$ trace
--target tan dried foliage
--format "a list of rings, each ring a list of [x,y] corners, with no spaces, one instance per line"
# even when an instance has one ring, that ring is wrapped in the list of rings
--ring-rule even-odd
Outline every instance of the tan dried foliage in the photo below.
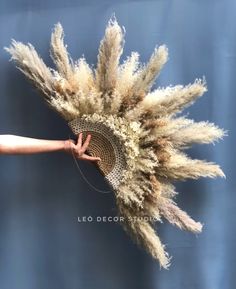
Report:
[[[197,179],[201,177],[225,177],[219,166],[211,162],[190,158],[182,151],[194,143],[212,143],[222,138],[227,133],[212,123],[206,122],[196,122],[178,114],[191,104],[207,90],[205,80],[197,80],[186,86],[180,85],[157,89],[150,91],[168,57],[167,48],[163,45],[155,49],[146,65],[140,65],[138,53],[134,52],[123,63],[119,64],[124,42],[124,30],[118,24],[116,20],[112,18],[109,22],[99,48],[97,68],[92,69],[83,57],[74,63],[71,59],[64,43],[64,34],[62,26],[58,23],[54,28],[51,39],[51,54],[57,70],[48,68],[30,43],[26,45],[13,40],[12,45],[6,49],[11,55],[17,66],[33,83],[43,94],[47,102],[68,121],[86,114],[91,115],[95,113],[105,116],[111,115],[123,118],[128,123],[138,122],[141,126],[138,137],[137,158],[129,160],[135,169],[129,175],[130,180],[122,184],[115,193],[118,207],[120,214],[125,217],[124,227],[138,243],[145,247],[152,256],[159,261],[162,267],[167,268],[170,260],[164,246],[155,232],[153,219],[161,221],[162,216],[172,224],[182,229],[197,233],[201,231],[202,225],[190,218],[188,214],[178,208],[173,198],[176,194],[172,181],[189,179]],[[127,153],[126,158],[131,158]],[[148,216],[148,220],[143,218]]]

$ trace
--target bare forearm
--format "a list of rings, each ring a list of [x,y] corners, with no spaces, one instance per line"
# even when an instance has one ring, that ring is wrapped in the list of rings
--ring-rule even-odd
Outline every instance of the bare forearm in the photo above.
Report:
[[[88,147],[91,137],[91,135],[88,135],[83,145],[82,142],[82,131],[78,137],[77,143],[73,140],[70,139],[66,140],[52,140],[38,139],[13,135],[0,135],[0,154],[32,154],[48,152],[61,151],[72,154],[75,157],[82,160],[92,161],[94,162],[101,161],[100,157],[92,156],[86,154],[86,150]]]
[[[41,153],[46,152],[61,151],[65,150],[65,141],[61,140],[52,140],[36,139],[32,138],[13,135],[0,135],[0,154],[26,154]]]

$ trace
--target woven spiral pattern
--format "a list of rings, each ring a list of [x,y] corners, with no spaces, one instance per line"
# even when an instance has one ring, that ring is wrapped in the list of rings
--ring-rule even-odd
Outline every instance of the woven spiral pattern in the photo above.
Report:
[[[125,157],[122,151],[122,145],[119,140],[114,134],[111,129],[102,123],[96,123],[81,118],[77,118],[68,123],[69,126],[74,134],[77,135],[81,132],[83,132],[83,142],[89,133],[92,135],[91,140],[87,152],[91,155],[100,157],[101,161],[97,162],[99,169],[104,176],[106,180],[113,189],[117,189],[119,185],[122,180],[122,174],[126,167],[126,162]]]

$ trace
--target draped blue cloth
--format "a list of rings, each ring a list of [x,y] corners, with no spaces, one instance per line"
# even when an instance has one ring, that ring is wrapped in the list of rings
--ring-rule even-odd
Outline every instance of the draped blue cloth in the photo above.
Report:
[[[178,194],[177,203],[194,218],[204,223],[203,233],[197,236],[187,232],[182,232],[165,222],[157,226],[157,231],[173,259],[169,270],[160,270],[158,262],[154,261],[146,252],[136,246],[116,222],[78,222],[78,217],[116,216],[115,198],[112,193],[99,193],[89,186],[79,172],[71,156],[59,153],[25,156],[0,156],[0,289],[7,289],[81,289],[234,289],[236,280],[235,235],[236,209],[235,129],[236,34],[235,16],[236,6],[235,0],[194,0],[117,1],[99,0],[53,0],[43,1],[15,0],[11,1],[1,0],[0,5],[0,134],[11,134],[50,139],[65,139],[72,135],[66,123],[46,105],[38,94],[9,60],[9,56],[3,47],[9,46],[12,38],[25,43],[32,43],[48,65],[53,66],[49,53],[50,34],[55,23],[61,22],[65,31],[67,45],[73,59],[84,55],[89,63],[96,65],[97,50],[109,18],[114,12],[120,24],[126,27],[126,41],[122,61],[133,51],[139,51],[142,63],[147,61],[155,46],[165,43],[169,49],[169,60],[154,87],[179,84],[187,84],[205,76],[208,86],[208,92],[186,111],[189,117],[197,121],[208,120],[228,130],[229,137],[214,145],[198,145],[188,151],[193,158],[206,159],[220,164],[226,175],[227,179],[188,181],[177,185]],[[78,161],[84,174],[97,188],[109,190],[102,177],[91,164]]]

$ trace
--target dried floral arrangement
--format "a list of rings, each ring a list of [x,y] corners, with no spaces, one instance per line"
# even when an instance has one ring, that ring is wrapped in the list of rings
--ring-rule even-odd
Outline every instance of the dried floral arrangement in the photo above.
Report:
[[[189,215],[178,207],[174,200],[176,193],[173,182],[190,178],[195,179],[202,177],[225,177],[219,166],[211,162],[189,158],[183,150],[195,143],[211,143],[223,137],[226,133],[212,123],[202,121],[197,123],[192,120],[178,114],[207,91],[205,80],[197,80],[193,83],[186,86],[179,85],[156,89],[151,91],[153,84],[167,60],[168,52],[165,46],[156,47],[154,51],[146,65],[140,64],[138,52],[134,52],[121,64],[119,63],[124,44],[124,29],[120,27],[115,19],[111,19],[106,28],[105,35],[100,44],[96,69],[91,68],[84,57],[74,61],[70,58],[64,40],[64,33],[61,24],[56,24],[51,36],[51,55],[57,70],[48,68],[31,44],[25,44],[13,40],[11,46],[6,49],[11,55],[18,67],[43,95],[46,102],[66,120],[74,133],[77,134],[81,131],[93,134],[88,152],[101,158],[98,167],[114,191],[119,214],[125,218],[122,224],[125,230],[155,258],[160,261],[160,266],[168,268],[170,261],[168,254],[155,231],[155,221],[160,221],[164,218],[178,227],[196,233],[202,232],[202,224],[193,220]]]

